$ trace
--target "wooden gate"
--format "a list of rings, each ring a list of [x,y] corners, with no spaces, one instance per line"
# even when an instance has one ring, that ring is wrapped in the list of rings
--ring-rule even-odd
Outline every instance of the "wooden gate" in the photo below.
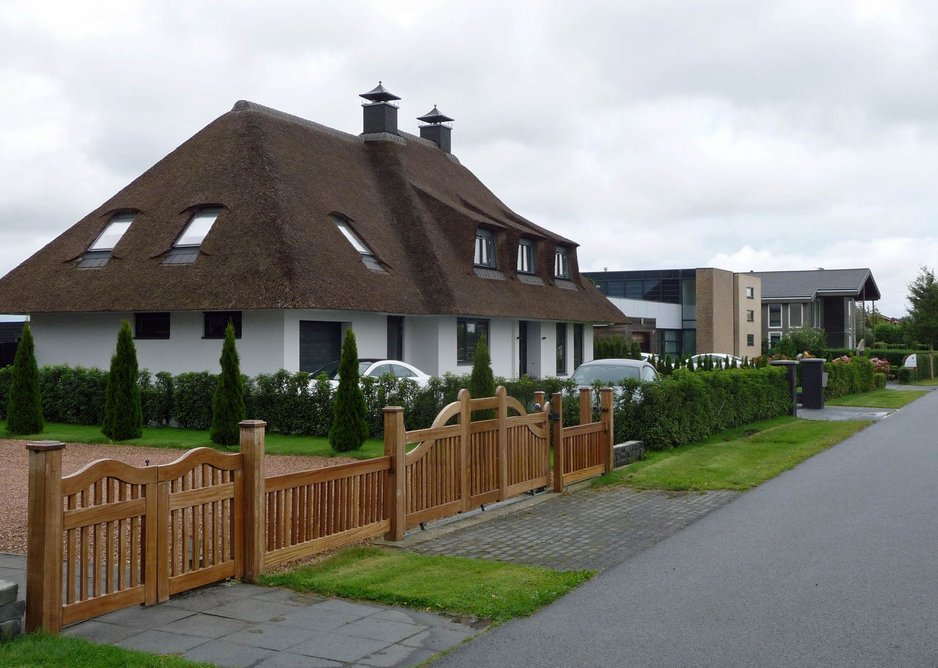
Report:
[[[243,571],[241,540],[243,529],[241,470],[241,454],[221,454],[209,448],[195,448],[167,466],[135,467],[113,460],[99,460],[62,479],[61,474],[62,443],[39,443],[26,446],[37,456],[31,457],[28,538],[27,609],[42,610],[41,618],[27,620],[50,631],[115,610],[142,603],[152,604],[168,599],[170,595],[222,579],[240,576]]]

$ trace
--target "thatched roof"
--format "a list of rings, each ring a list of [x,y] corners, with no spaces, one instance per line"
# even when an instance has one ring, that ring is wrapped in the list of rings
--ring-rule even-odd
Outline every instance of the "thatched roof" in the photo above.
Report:
[[[467,169],[433,143],[408,134],[373,142],[243,100],[0,280],[0,313],[293,309],[333,309],[408,314],[457,314],[616,323],[622,316],[577,270],[575,244],[514,214]],[[210,204],[220,206],[222,211],[202,245],[195,263],[165,264],[164,259],[195,210]],[[77,263],[117,212],[136,212],[136,217],[103,268],[80,268]],[[479,224],[495,231],[500,279],[482,277],[473,267],[473,244]],[[536,271],[542,282],[519,280],[514,271],[517,243],[522,236],[537,240]],[[332,214],[344,215],[387,272],[371,271],[333,222]],[[572,281],[553,281],[553,250],[559,244],[569,248]]]

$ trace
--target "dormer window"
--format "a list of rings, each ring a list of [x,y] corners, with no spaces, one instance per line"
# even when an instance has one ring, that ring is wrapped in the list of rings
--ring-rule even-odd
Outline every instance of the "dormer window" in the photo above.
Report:
[[[532,240],[528,239],[521,239],[518,246],[517,265],[517,272],[527,274],[535,274],[534,253],[534,244]]]
[[[114,216],[105,228],[88,249],[77,265],[81,268],[97,268],[106,265],[111,256],[112,251],[130,226],[134,219],[134,214],[119,214]]]
[[[378,273],[384,273],[385,269],[375,257],[373,252],[355,232],[350,226],[348,220],[338,215],[332,215],[331,218],[341,233],[357,252],[361,255],[362,261],[371,271]]]
[[[492,268],[496,268],[494,241],[493,231],[482,228],[478,228],[476,234],[474,252],[474,265],[478,267]]]
[[[217,207],[199,209],[192,217],[186,227],[173,245],[171,250],[164,260],[164,264],[189,264],[195,262],[199,254],[199,248],[208,234],[220,213],[221,209]]]
[[[565,247],[558,246],[555,251],[554,266],[554,277],[562,279],[570,279],[570,273],[568,251]]]

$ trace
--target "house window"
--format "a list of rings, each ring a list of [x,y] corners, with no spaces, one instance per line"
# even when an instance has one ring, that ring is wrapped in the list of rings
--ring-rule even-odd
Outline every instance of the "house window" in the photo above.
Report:
[[[567,345],[567,330],[566,323],[556,323],[556,371],[557,375],[566,375]]]
[[[491,346],[488,334],[489,330],[489,320],[460,318],[457,321],[457,364],[472,364],[476,346],[480,338],[485,338],[491,352]]]
[[[769,320],[768,328],[781,328],[782,324],[781,319],[782,308],[780,304],[772,304],[768,306]]]
[[[574,324],[573,335],[573,356],[574,370],[582,364],[584,351],[583,337],[584,333],[584,324],[578,323]]]
[[[242,311],[215,311],[215,312],[204,312],[204,339],[223,339],[227,325],[230,321],[234,326],[236,339],[240,339],[242,335]]]
[[[220,212],[220,208],[206,208],[200,210],[195,213],[183,232],[174,244],[174,247],[199,247],[211,229]]]
[[[108,225],[89,248],[88,251],[112,251],[134,220],[134,214],[120,214],[113,217]]]
[[[754,299],[754,287],[748,285],[745,289],[746,293],[746,298],[749,299]]]
[[[780,332],[770,332],[768,336],[769,347],[772,347],[779,342],[782,336]]]
[[[134,335],[135,339],[170,339],[170,314],[167,312],[155,312],[153,313],[134,313]]]
[[[558,246],[555,251],[554,270],[554,274],[556,278],[566,279],[570,279],[569,260],[567,248]]]
[[[495,268],[496,264],[495,260],[494,239],[492,231],[482,228],[478,228],[476,234],[474,254],[474,264],[480,267]]]
[[[803,324],[803,304],[799,303],[789,304],[789,327],[793,328],[796,327],[801,327]]]
[[[337,215],[332,215],[331,218],[339,230],[357,252],[361,255],[363,263],[372,271],[385,274],[385,270],[375,257],[373,252],[351,228],[347,220]]]
[[[755,345],[754,342],[754,334],[747,334],[747,339],[746,337],[747,345],[747,346],[752,347]]]
[[[518,273],[532,274],[535,272],[534,257],[534,242],[528,239],[521,239],[518,246],[517,269]]]
[[[754,322],[754,310],[746,310],[746,318],[747,322]]]

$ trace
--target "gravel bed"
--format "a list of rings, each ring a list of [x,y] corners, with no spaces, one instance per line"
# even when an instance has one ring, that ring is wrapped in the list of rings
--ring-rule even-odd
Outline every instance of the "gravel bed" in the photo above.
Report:
[[[28,493],[28,456],[25,440],[0,440],[0,535],[0,552],[26,554],[27,497]],[[63,475],[68,475],[75,472],[88,463],[103,458],[116,459],[135,466],[167,464],[184,455],[183,450],[119,445],[68,443],[63,453]],[[350,458],[334,457],[267,455],[265,464],[267,476],[322,467],[356,461]]]

